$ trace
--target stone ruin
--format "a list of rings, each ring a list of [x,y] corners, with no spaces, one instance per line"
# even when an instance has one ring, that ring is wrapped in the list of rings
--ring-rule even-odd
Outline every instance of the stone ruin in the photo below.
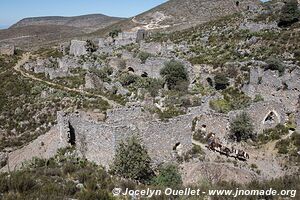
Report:
[[[94,119],[88,119],[84,113],[77,113],[67,114],[63,112],[58,112],[58,124],[62,140],[68,141],[70,145],[75,145],[78,152],[89,160],[108,167],[112,163],[118,143],[132,136],[136,136],[141,139],[142,143],[147,149],[149,154],[153,161],[154,165],[172,161],[179,155],[181,155],[192,148],[192,139],[191,122],[194,116],[195,115],[189,114],[172,119],[167,122],[159,121],[155,119],[146,111],[139,107],[133,107],[131,108],[123,108],[109,111],[105,121],[101,122]]]
[[[0,45],[0,55],[14,55],[15,51],[15,49],[14,45],[10,44],[2,44],[4,45]]]
[[[87,43],[86,41],[72,40],[71,43],[70,47],[70,51],[69,53],[70,55],[79,56],[86,55],[88,52],[86,47]]]
[[[281,76],[279,76],[278,72],[269,70],[264,71],[260,66],[255,66],[250,69],[250,79],[249,84],[243,85],[242,91],[248,96],[254,99],[258,95],[262,97],[266,101],[274,101],[279,103],[285,107],[287,113],[292,113],[297,111],[298,98],[300,94],[300,67],[291,65],[293,66],[287,66],[285,74]]]
[[[75,57],[65,56],[61,58],[40,59],[38,59],[35,61],[28,63],[25,64],[24,67],[27,71],[31,71],[38,74],[38,73],[42,73],[51,80],[55,79],[56,78],[61,78],[65,77],[72,76],[71,69],[75,69],[80,67],[78,58]]]
[[[234,120],[235,117],[239,114],[243,112],[244,112],[248,113],[251,119],[254,126],[254,132],[259,134],[263,133],[264,130],[272,128],[279,124],[284,124],[288,121],[287,120],[286,110],[283,104],[273,101],[263,101],[255,103],[254,103],[244,110],[230,112],[229,115],[230,121]]]

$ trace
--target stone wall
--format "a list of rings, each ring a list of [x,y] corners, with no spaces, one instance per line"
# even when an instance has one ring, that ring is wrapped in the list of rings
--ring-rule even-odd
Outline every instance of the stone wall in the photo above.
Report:
[[[61,138],[69,142],[71,137],[75,141],[78,152],[89,160],[108,167],[111,163],[115,154],[115,150],[120,141],[124,140],[132,136],[136,136],[140,138],[143,144],[147,149],[155,165],[166,162],[173,161],[176,154],[174,148],[180,144],[182,153],[186,152],[192,148],[192,120],[195,115],[193,114],[189,114],[177,117],[166,122],[163,122],[152,118],[150,114],[139,107],[133,107],[131,108],[123,108],[112,110],[107,112],[107,118],[105,122],[100,122],[88,119],[84,114],[77,113],[65,114],[62,112],[58,112],[58,122],[61,132]],[[70,134],[74,134],[73,138]]]
[[[72,40],[71,43],[69,55],[70,53],[70,55],[79,56],[87,54],[87,50],[86,47],[87,43],[86,41]]]
[[[195,129],[195,131],[200,130],[204,131],[207,134],[212,133],[210,132],[217,134],[215,135],[223,141],[225,139],[229,132],[229,124],[230,122],[228,116],[227,116],[223,114],[211,113],[208,113],[204,114],[198,115],[196,119],[197,119]]]
[[[254,126],[254,129],[256,133],[260,134],[265,130],[270,128],[274,128],[275,126],[279,124],[283,124],[287,121],[286,112],[284,105],[280,103],[273,101],[261,101],[263,102],[258,102],[251,105],[251,106],[244,110],[247,114],[248,113],[251,119]],[[229,113],[229,116],[231,121],[239,114],[244,111],[233,111]]]
[[[250,69],[250,79],[249,84],[243,86],[242,91],[247,95],[254,99],[258,95],[262,97],[266,101],[275,101],[281,104],[286,108],[286,112],[296,112],[297,110],[298,97],[300,94],[300,71],[299,67],[295,66],[287,66],[284,76],[279,76],[278,72],[269,70],[265,71],[259,67],[254,67]]]

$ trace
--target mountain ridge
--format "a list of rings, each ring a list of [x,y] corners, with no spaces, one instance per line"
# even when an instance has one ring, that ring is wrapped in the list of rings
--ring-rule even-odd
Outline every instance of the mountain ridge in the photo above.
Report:
[[[87,15],[73,16],[69,17],[61,16],[49,16],[35,17],[31,17],[25,18],[12,25],[10,28],[14,28],[27,26],[32,25],[61,25],[74,27],[81,28],[89,27],[100,28],[104,27],[120,20],[126,19],[124,18],[114,17],[103,15],[105,14],[89,14]]]

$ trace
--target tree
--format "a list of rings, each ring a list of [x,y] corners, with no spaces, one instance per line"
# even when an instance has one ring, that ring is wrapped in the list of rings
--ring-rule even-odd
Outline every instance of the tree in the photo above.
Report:
[[[215,85],[215,89],[219,90],[223,90],[227,88],[229,85],[229,80],[226,76],[225,74],[221,73],[217,73],[214,78]]]
[[[110,37],[114,38],[118,36],[118,34],[122,32],[121,29],[117,28],[119,29],[116,29],[112,30],[109,34]]]
[[[291,25],[299,21],[299,18],[300,14],[298,8],[298,1],[296,0],[288,0],[283,7],[282,6],[280,18],[278,24],[279,27],[286,27]]]
[[[159,169],[159,174],[158,176],[154,178],[154,184],[158,186],[175,188],[180,187],[182,184],[182,179],[178,169],[177,166],[169,164],[169,165],[164,166]]]
[[[253,126],[251,119],[247,113],[245,112],[244,112],[240,114],[230,123],[231,138],[232,138],[239,142],[242,140],[246,140],[253,136],[254,127]]]
[[[124,142],[123,140],[117,148],[115,157],[113,163],[111,167],[111,172],[114,174],[119,175],[125,178],[136,180],[145,183],[152,179],[154,173],[151,168],[151,159],[148,154],[146,149],[141,145],[139,140],[135,137],[131,137]]]
[[[174,60],[170,60],[172,61],[165,63],[165,67],[162,69],[160,73],[164,78],[167,84],[169,89],[181,90],[183,89],[183,85],[185,85],[185,89],[187,88],[188,80],[188,75],[187,71],[182,63],[178,62]]]
[[[96,46],[91,40],[87,40],[86,43],[86,48],[89,53],[93,53],[93,52],[97,51],[97,47]]]

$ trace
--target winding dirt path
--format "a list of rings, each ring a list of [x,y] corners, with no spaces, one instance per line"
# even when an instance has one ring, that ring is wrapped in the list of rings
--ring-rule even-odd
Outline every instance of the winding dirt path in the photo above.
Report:
[[[74,88],[71,88],[58,84],[45,80],[36,77],[22,70],[21,67],[23,65],[28,61],[31,55],[30,53],[24,53],[22,57],[14,67],[14,70],[18,72],[23,76],[31,79],[37,81],[41,82],[50,86],[57,87],[58,87],[65,91],[69,92],[73,92],[85,95],[87,95],[98,98],[101,98],[109,103],[113,108],[120,107],[121,105],[111,100],[106,97],[101,95],[95,94],[85,91]]]

